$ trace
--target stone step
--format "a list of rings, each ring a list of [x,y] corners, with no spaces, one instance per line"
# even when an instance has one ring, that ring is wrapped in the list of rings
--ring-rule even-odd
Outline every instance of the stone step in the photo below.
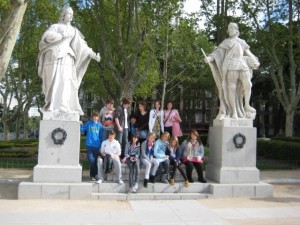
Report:
[[[129,169],[127,165],[126,164],[122,164],[121,168],[122,174],[122,179],[125,181],[127,181],[129,176]],[[111,182],[115,180],[116,179],[116,175],[114,171],[110,172],[112,173],[107,174],[107,178],[104,180],[108,181],[112,181]],[[140,181],[144,180],[145,172],[145,167],[142,165],[141,164],[139,177]],[[177,170],[174,178],[176,182],[177,181],[184,181],[184,179],[178,170]],[[197,176],[196,170],[194,168],[192,176],[195,181],[196,181],[198,177]],[[87,180],[90,178],[83,178],[83,180]],[[158,181],[160,177],[158,175],[157,180]],[[158,171],[159,173],[159,170]]]
[[[199,199],[204,199],[212,197],[211,194],[195,193],[127,193],[129,194],[123,193],[92,193],[92,198],[90,199],[97,200],[148,200],[185,200],[194,199],[192,200]]]
[[[176,183],[173,185],[161,183],[149,183],[147,188],[143,187],[143,183],[139,183],[139,186],[137,190],[138,193],[147,193],[151,194],[158,193],[209,193],[210,189],[209,190],[210,186],[207,182],[206,184],[200,183],[191,183],[188,188],[184,186],[184,183]],[[92,186],[92,192],[95,193],[128,193],[129,191],[129,187],[128,183],[121,184],[121,185],[117,183],[111,183],[106,182],[108,183],[103,183],[99,184],[95,183]]]
[[[99,184],[90,182],[72,183],[56,183],[20,182],[18,190],[18,199],[71,199],[75,200],[84,199],[92,199],[96,200],[101,199],[115,199],[119,200],[134,199],[169,199],[208,198],[212,197],[216,198],[233,197],[264,198],[273,196],[273,189],[272,185],[261,182],[257,183],[241,184],[226,184],[208,183],[204,184],[200,183],[193,183],[188,187],[184,187],[183,183],[177,183],[174,185],[158,183],[152,184],[148,184],[148,188],[144,188],[140,182],[140,184],[137,193],[128,193],[129,189],[128,184],[126,183],[120,185],[116,183],[105,183]]]

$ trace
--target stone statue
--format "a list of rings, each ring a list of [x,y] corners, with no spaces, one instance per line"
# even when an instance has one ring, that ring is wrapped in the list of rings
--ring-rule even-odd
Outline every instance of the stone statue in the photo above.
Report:
[[[220,104],[219,113],[216,119],[222,120],[225,117],[234,119],[245,118],[254,119],[256,114],[256,110],[250,106],[251,89],[252,85],[251,81],[253,70],[259,67],[259,60],[251,53],[249,45],[243,40],[239,38],[239,30],[237,24],[231,22],[228,27],[229,38],[225,39],[209,56],[205,57],[205,62],[209,64],[213,74],[219,92]]]
[[[72,26],[71,23],[73,16],[73,9],[69,7],[62,10],[60,21],[56,24],[51,25],[49,29],[44,33],[39,44],[38,69],[38,75],[43,79],[43,91],[45,95],[45,104],[43,108],[44,111],[71,113],[78,113],[83,116],[83,112],[79,103],[78,90],[82,79],[87,69],[89,63],[91,59],[95,59],[98,63],[100,61],[100,57],[99,53],[97,54],[90,48],[88,46],[79,30]]]

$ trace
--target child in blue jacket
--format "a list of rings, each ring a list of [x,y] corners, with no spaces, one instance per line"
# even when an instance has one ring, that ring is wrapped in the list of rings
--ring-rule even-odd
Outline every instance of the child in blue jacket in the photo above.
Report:
[[[84,124],[80,121],[81,123],[80,129],[81,131],[86,133],[86,139],[87,157],[90,164],[90,177],[91,181],[96,181],[97,169],[97,162],[98,152],[102,143],[102,137],[103,129],[102,125],[98,122],[99,118],[99,114],[95,112],[93,115],[93,118]]]

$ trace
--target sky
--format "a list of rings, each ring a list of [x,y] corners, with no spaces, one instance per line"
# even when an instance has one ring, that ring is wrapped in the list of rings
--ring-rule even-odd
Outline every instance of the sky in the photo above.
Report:
[[[184,4],[184,9],[187,13],[191,13],[199,11],[201,2],[200,0],[186,0],[186,2]]]
[[[188,14],[198,12],[200,11],[201,0],[186,0],[185,4],[184,2],[184,6],[183,10]],[[205,20],[203,17],[202,19],[198,21],[198,26],[200,29],[204,29],[205,28],[204,25]]]

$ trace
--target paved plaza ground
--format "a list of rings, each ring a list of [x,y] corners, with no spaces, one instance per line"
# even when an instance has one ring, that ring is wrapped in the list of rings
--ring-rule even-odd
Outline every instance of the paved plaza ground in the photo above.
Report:
[[[173,200],[165,201],[161,200],[151,201],[144,200],[134,201],[108,201],[86,200],[17,200],[18,182],[29,180],[33,170],[0,169],[0,224],[73,224],[143,224],[147,225],[154,224],[169,225],[197,224],[212,225],[255,225],[300,225],[300,170],[268,171],[261,171],[261,180],[273,184],[274,190],[273,197],[262,199],[240,198],[214,198],[195,200]],[[84,176],[87,176],[87,171],[84,171]]]

